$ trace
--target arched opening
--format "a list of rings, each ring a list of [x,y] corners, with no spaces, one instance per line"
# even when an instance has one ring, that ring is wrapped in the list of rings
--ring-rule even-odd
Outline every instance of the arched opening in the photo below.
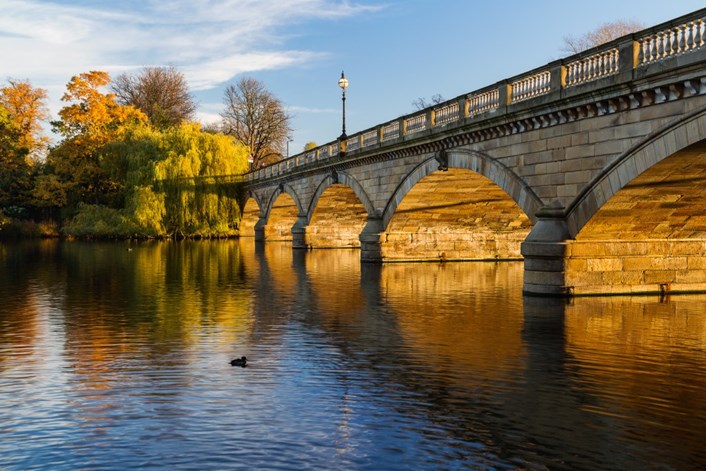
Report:
[[[283,192],[278,196],[271,209],[265,228],[265,240],[270,241],[292,241],[292,228],[297,220],[298,214],[298,208],[293,198],[288,194]]]
[[[657,163],[632,180],[620,190],[596,212],[568,246],[567,285],[584,292],[666,291],[675,290],[700,291],[706,289],[706,140],[688,147]]]
[[[306,231],[306,243],[309,248],[360,248],[359,236],[367,220],[367,211],[351,188],[342,184],[333,184],[324,191],[319,198]]]
[[[490,179],[472,171],[459,168],[452,168],[444,172],[436,171],[423,178],[405,195],[386,228],[381,246],[384,261],[407,260],[500,260],[521,259],[520,246],[532,227],[532,223],[515,201]]]
[[[243,207],[241,219],[239,227],[239,237],[255,237],[255,228],[260,216],[260,209],[254,198],[249,198],[244,207]]]

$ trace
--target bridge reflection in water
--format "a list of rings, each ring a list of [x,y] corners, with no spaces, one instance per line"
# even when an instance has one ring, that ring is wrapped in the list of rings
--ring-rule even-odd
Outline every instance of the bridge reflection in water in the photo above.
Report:
[[[522,262],[361,265],[356,250],[293,251],[288,243],[255,244],[245,238],[240,241],[143,244],[128,253],[115,244],[57,244],[0,246],[0,302],[5,307],[0,323],[0,399],[1,465],[19,469],[30,462],[22,450],[29,450],[35,463],[49,463],[61,456],[65,467],[90,467],[102,461],[133,467],[156,455],[161,465],[217,466],[229,462],[256,468],[269,466],[342,468],[465,467],[580,469],[697,468],[706,462],[706,296],[607,298],[545,299],[522,296]],[[222,367],[233,354],[252,356],[252,366],[243,370]]]
[[[706,421],[706,296],[577,298],[570,301],[522,296],[522,263],[360,265],[357,251],[292,252],[287,244],[263,244],[255,257],[262,273],[272,272],[273,285],[292,289],[284,298],[300,297],[303,310],[316,312],[316,326],[335,338],[345,354],[382,375],[378,381],[394,388],[404,388],[428,407],[428,416],[450,428],[462,441],[483,438],[495,442],[521,456],[536,452],[544,463],[572,463],[571,467],[610,469],[657,462],[690,464],[706,462],[706,455],[698,444]],[[350,288],[351,274],[360,271],[360,290]],[[364,338],[376,338],[374,345],[365,343]],[[244,254],[254,253],[246,246]]]

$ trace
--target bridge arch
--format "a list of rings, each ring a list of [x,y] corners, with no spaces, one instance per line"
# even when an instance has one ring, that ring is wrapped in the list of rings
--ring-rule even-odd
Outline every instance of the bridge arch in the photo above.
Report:
[[[326,176],[318,185],[309,204],[306,215],[306,222],[309,224],[322,194],[331,186],[335,184],[343,184],[351,189],[365,208],[369,215],[374,214],[374,206],[367,193],[357,180],[346,172],[338,171],[337,172]]]
[[[267,223],[269,219],[273,207],[278,197],[283,193],[285,193],[291,197],[295,204],[297,208],[298,215],[304,214],[304,208],[299,197],[294,189],[290,185],[286,184],[280,184],[275,190],[272,194],[268,202],[264,215],[264,222]]]
[[[264,206],[260,195],[253,191],[248,191],[245,197],[241,203],[241,214],[242,214],[249,200],[253,199],[258,208],[260,217],[264,216],[264,211],[266,207]]]
[[[448,151],[448,168],[456,168],[467,169],[487,178],[500,187],[506,194],[512,198],[532,222],[536,221],[536,213],[543,205],[542,201],[534,192],[518,175],[498,161],[479,152],[460,149],[452,149]],[[387,204],[382,216],[382,227],[387,227],[400,204],[409,191],[422,179],[439,169],[439,163],[434,156],[430,156],[411,171],[398,186]]]
[[[691,145],[706,139],[706,109],[702,108],[679,119],[669,124],[662,129],[651,134],[624,153],[595,178],[567,211],[566,219],[570,235],[573,239],[586,225],[589,221],[616,193],[622,189],[638,176],[658,163]]]
[[[240,237],[251,237],[255,236],[255,228],[257,224],[263,216],[264,208],[260,195],[253,191],[248,191],[239,202],[240,209],[239,234]]]

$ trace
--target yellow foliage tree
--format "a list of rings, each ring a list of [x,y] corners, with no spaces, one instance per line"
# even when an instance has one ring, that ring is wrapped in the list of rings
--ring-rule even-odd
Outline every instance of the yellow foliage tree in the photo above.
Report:
[[[47,95],[46,90],[39,88],[34,88],[29,81],[21,81],[9,79],[7,86],[0,88],[0,104],[7,110],[15,128],[19,134],[17,143],[19,147],[27,149],[28,155],[34,157],[39,157],[48,144],[48,138],[43,135],[41,122],[49,117],[46,103]]]

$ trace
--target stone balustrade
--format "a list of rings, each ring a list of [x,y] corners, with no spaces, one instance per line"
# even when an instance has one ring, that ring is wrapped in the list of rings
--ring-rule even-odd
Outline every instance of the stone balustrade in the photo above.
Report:
[[[480,123],[492,113],[494,117],[515,113],[548,96],[561,98],[568,93],[581,93],[585,87],[609,87],[634,80],[636,74],[663,73],[666,68],[680,66],[679,61],[669,61],[705,48],[706,42],[706,10],[702,9],[671,21],[615,40],[584,52],[553,62],[542,68],[499,82],[495,85],[457,97],[451,100],[347,137],[345,159],[353,158],[366,151],[416,139],[438,130]],[[247,173],[244,180],[251,183],[271,178],[334,158],[340,158],[338,140],[269,166]],[[656,63],[659,67],[651,69]]]

